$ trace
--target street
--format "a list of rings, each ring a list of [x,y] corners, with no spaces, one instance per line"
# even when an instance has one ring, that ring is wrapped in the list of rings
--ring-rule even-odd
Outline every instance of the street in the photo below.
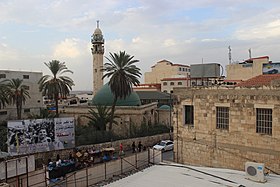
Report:
[[[173,162],[173,150],[169,151],[167,151],[162,153],[162,157],[163,161],[169,161]]]

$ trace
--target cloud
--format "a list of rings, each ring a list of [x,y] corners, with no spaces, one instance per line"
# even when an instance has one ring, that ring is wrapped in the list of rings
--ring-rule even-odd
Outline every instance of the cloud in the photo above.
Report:
[[[76,58],[80,56],[81,55],[81,51],[79,47],[79,44],[80,40],[75,38],[67,38],[63,41],[62,41],[55,46],[54,49],[53,57],[56,58],[60,59],[61,58]]]
[[[141,38],[139,37],[134,38],[132,39],[132,43],[139,43],[143,42]]]
[[[274,20],[267,23],[262,24],[254,25],[254,27],[243,28],[243,29],[236,31],[236,37],[241,40],[248,40],[261,39],[265,39],[275,37],[279,37],[280,35],[280,20],[278,19],[276,20]]]
[[[176,45],[176,43],[174,39],[168,39],[164,40],[164,46],[166,47],[170,47]]]

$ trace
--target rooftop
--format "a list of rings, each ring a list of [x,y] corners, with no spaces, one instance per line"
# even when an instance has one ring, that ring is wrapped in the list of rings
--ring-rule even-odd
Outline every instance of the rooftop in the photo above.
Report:
[[[263,86],[267,86],[271,85],[272,81],[277,80],[279,79],[280,81],[280,74],[267,74],[265,75],[260,75],[247,80],[240,83],[235,86],[240,87],[250,87]]]
[[[249,186],[259,187],[257,186],[266,187],[278,187],[280,183],[280,176],[272,174],[266,177],[267,183],[259,183],[246,179],[245,178],[245,172],[241,171],[226,169],[217,168],[199,167],[189,166],[178,164],[170,163],[172,164],[165,164],[155,165],[151,167],[145,169],[132,175],[107,185],[109,187],[128,187],[132,186],[135,187],[139,187],[146,186],[144,187],[155,186],[165,187],[176,186],[183,186],[196,187],[205,186],[209,187],[226,186],[244,186],[251,187]]]

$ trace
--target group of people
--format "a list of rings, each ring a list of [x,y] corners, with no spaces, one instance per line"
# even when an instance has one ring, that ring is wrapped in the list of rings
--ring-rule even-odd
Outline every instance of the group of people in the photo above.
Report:
[[[142,145],[144,144],[141,143],[141,141],[139,141],[137,146],[136,148],[136,144],[134,140],[131,146],[132,148],[132,153],[134,153],[144,151],[146,150],[146,147]],[[124,152],[123,145],[124,144],[120,143],[119,152],[120,150],[119,154],[120,156],[124,155]]]
[[[137,147],[137,151],[136,149],[136,145],[134,141],[133,140],[132,147],[132,153],[135,153],[136,151],[141,152],[142,150],[145,151],[146,149],[145,145],[144,147],[143,145],[140,140]]]

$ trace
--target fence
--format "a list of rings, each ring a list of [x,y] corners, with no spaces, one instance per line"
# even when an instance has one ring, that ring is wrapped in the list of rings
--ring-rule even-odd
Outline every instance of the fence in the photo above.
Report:
[[[50,182],[48,173],[45,167],[42,169],[31,172],[11,178],[5,180],[3,181],[7,183],[12,187],[44,187],[46,186],[51,187],[58,186],[73,187],[77,187],[92,186],[103,181],[106,181],[114,177],[133,171],[137,171],[149,166],[151,164],[156,164],[162,161],[162,156],[161,151],[154,150],[149,148],[147,151],[137,153],[122,157],[118,159],[107,162],[102,163],[73,172],[66,175],[64,179],[56,182]]]
[[[48,186],[56,186],[77,187],[92,186],[96,184],[113,178],[114,177],[122,175],[122,174],[130,172],[134,170],[140,170],[144,168],[149,166],[149,164],[156,164],[162,161],[162,156],[161,151],[150,149],[146,150],[148,151],[141,152],[115,160],[109,162],[105,162],[92,167],[86,168],[67,175],[64,180],[56,183],[51,184]]]

